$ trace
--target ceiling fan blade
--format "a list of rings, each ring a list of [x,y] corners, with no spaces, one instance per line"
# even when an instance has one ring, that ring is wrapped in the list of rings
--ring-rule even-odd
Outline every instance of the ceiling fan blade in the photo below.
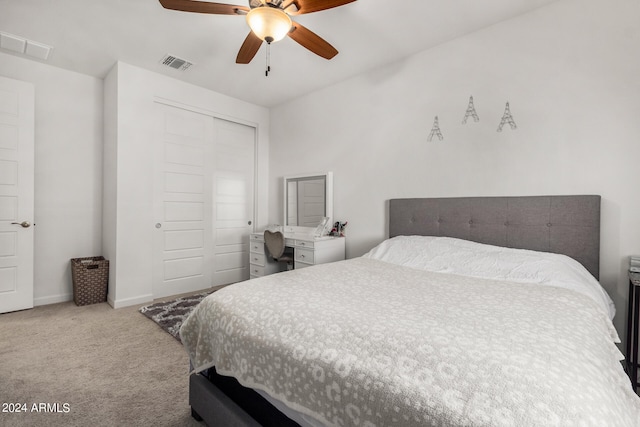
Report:
[[[263,41],[259,38],[251,31],[246,38],[241,47],[239,51],[236,59],[236,63],[241,64],[246,64],[250,63],[261,46]]]
[[[307,49],[320,56],[327,59],[331,59],[338,54],[338,51],[331,45],[319,36],[297,22],[293,22],[292,29],[288,34],[288,36]]]
[[[189,12],[228,15],[236,15],[240,11],[248,12],[250,8],[243,6],[219,3],[214,3],[201,1],[187,0],[159,0],[162,6],[167,9]]]
[[[291,15],[297,15],[315,12],[341,6],[357,0],[289,0],[291,1],[286,1],[283,7]],[[296,10],[286,8],[292,4],[295,5]]]

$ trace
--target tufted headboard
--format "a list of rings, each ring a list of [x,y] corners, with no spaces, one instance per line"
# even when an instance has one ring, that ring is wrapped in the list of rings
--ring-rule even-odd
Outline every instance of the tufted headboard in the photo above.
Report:
[[[570,195],[566,196],[479,197],[391,199],[389,203],[389,238],[401,235],[424,235],[453,237],[492,245],[564,254],[578,260],[597,280],[599,276],[600,226],[600,195]]]

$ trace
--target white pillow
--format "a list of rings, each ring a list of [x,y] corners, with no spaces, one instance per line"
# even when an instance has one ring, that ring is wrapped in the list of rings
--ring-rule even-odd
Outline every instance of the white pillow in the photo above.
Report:
[[[384,241],[362,257],[374,259],[414,268],[490,279],[561,287],[579,292],[590,297],[599,304],[612,320],[616,311],[612,300],[596,279],[577,261],[567,256],[558,254],[493,246],[454,238],[426,236],[399,236]]]

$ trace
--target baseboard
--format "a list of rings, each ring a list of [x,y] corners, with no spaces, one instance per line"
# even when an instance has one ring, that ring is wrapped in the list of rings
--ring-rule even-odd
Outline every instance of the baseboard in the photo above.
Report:
[[[121,308],[136,305],[142,304],[153,301],[153,295],[151,294],[135,297],[116,300],[112,299],[110,293],[107,297],[107,301],[114,309]]]
[[[107,297],[107,303],[114,308],[121,308],[134,305],[143,304],[154,300],[153,294],[149,294],[137,297],[118,300],[113,300],[110,294]],[[34,298],[34,306],[39,306],[59,303],[73,301],[73,294],[66,294]],[[191,292],[218,290],[229,285],[220,285],[209,288]]]
[[[52,296],[40,297],[34,298],[33,302],[35,306],[39,306],[59,303],[73,301],[73,294],[65,294]]]

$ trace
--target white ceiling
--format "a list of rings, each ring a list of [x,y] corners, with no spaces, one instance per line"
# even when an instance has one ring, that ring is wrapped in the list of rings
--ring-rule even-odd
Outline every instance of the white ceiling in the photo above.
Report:
[[[265,78],[266,51],[264,43],[249,66],[235,64],[236,55],[249,30],[243,16],[197,14],[166,10],[155,0],[0,0],[0,32],[9,33],[55,47],[46,63],[59,67],[102,78],[118,60],[167,75],[240,99],[264,106],[273,106],[357,74],[395,61],[412,54],[548,4],[556,0],[362,0],[337,8],[299,16],[295,20],[324,38],[341,52],[329,62],[315,55],[288,38],[271,45],[271,74]],[[160,60],[167,53],[190,61],[195,64],[183,73],[160,65]],[[248,5],[248,0],[240,0],[235,4]],[[225,3],[234,3],[229,0],[220,0]]]

